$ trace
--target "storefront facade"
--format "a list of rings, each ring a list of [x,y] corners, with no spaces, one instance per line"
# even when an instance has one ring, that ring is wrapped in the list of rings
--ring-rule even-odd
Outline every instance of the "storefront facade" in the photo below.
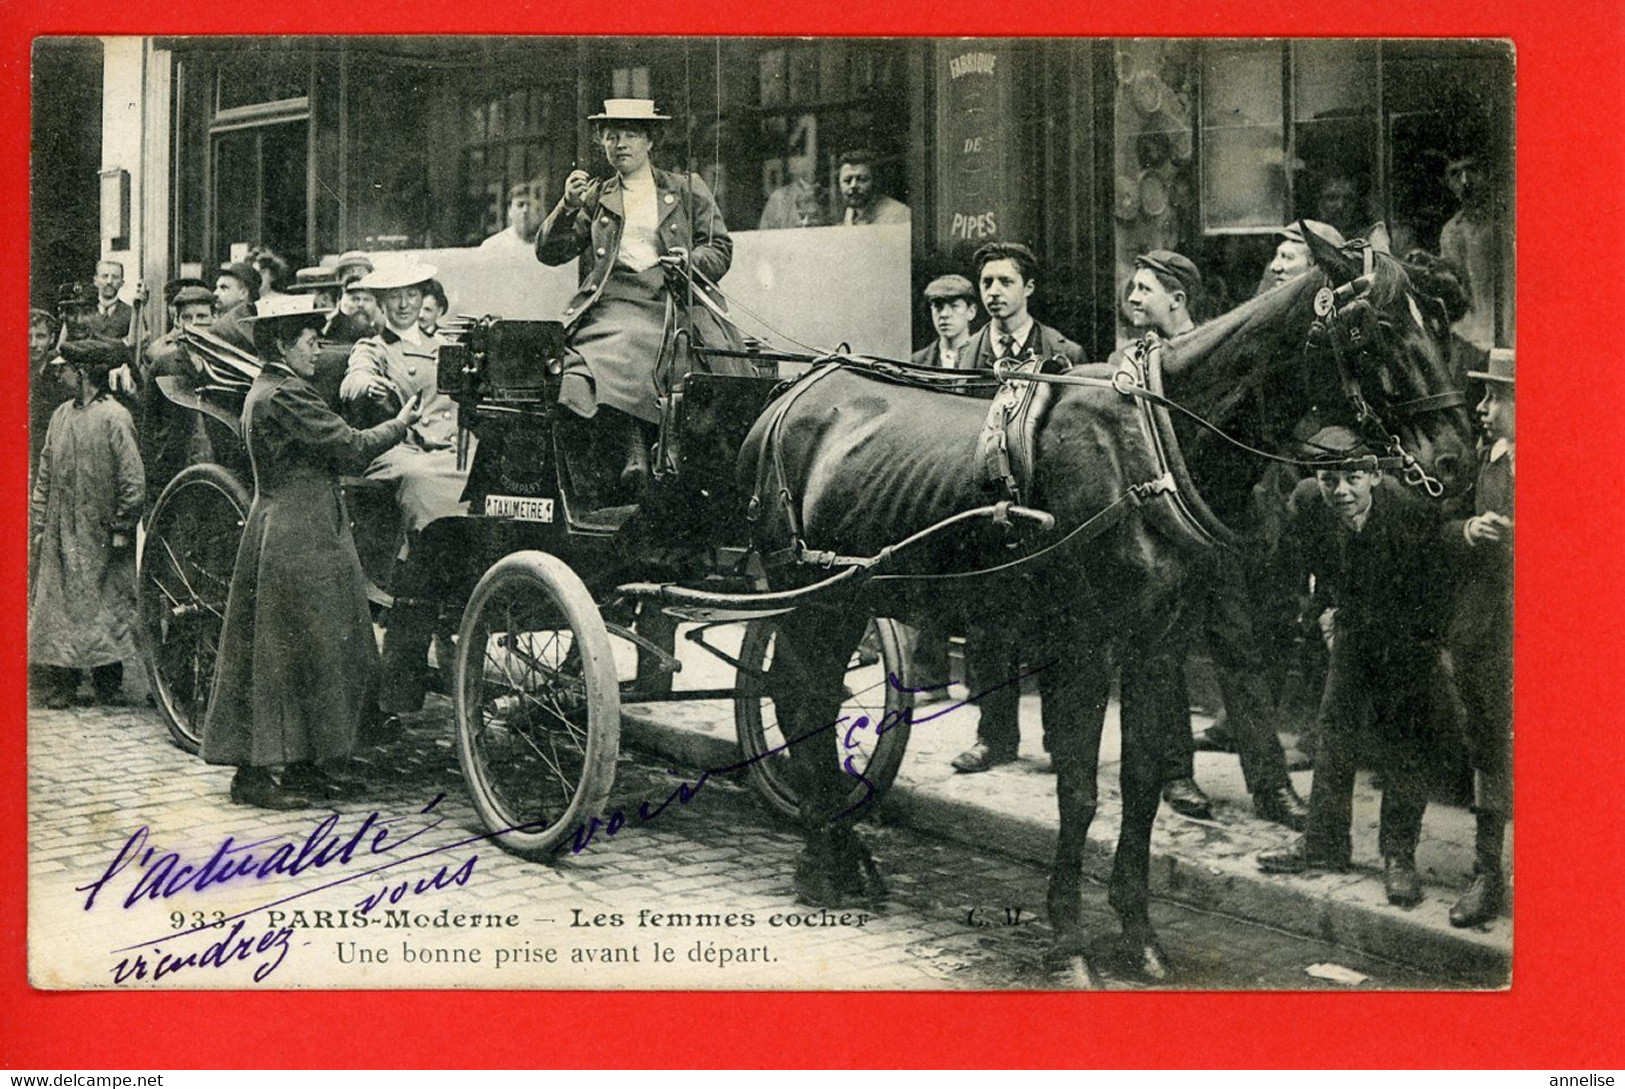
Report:
[[[1033,309],[1102,357],[1122,337],[1116,300],[1137,252],[1168,247],[1189,254],[1205,271],[1217,309],[1250,296],[1273,248],[1273,232],[1292,217],[1337,218],[1350,234],[1386,219],[1401,246],[1432,248],[1454,208],[1443,167],[1470,129],[1510,193],[1511,53],[1505,44],[1307,41],[414,38],[108,39],[105,99],[141,103],[133,130],[127,112],[104,111],[103,171],[126,169],[134,179],[136,222],[124,237],[104,235],[104,254],[122,258],[150,282],[206,271],[252,246],[267,245],[303,265],[348,249],[434,251],[472,247],[503,228],[510,187],[526,184],[550,208],[571,169],[603,170],[586,118],[606,96],[650,96],[672,116],[656,164],[702,175],[745,254],[793,254],[794,238],[745,240],[807,226],[807,248],[827,264],[828,287],[775,312],[826,311],[820,331],[839,326],[849,268],[894,295],[884,313],[908,324],[883,338],[893,352],[929,337],[917,291],[942,271],[966,272],[975,246],[995,238],[1030,242],[1046,268]],[[911,208],[906,244],[881,245],[839,223],[838,158],[857,146],[873,152],[879,189]],[[771,269],[746,289],[771,298]]]

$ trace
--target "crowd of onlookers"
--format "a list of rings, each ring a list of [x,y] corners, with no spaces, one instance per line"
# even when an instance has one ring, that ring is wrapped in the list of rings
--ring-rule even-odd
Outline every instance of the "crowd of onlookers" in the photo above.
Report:
[[[1456,926],[1474,925],[1495,917],[1504,901],[1503,842],[1511,812],[1512,534],[1514,453],[1514,352],[1488,344],[1497,297],[1486,269],[1493,258],[1492,203],[1471,155],[1452,160],[1450,178],[1462,207],[1442,232],[1442,254],[1409,253],[1451,322],[1482,432],[1476,480],[1464,496],[1443,503],[1423,498],[1377,467],[1377,454],[1353,429],[1332,425],[1304,435],[1303,457],[1338,458],[1341,464],[1303,476],[1278,466],[1259,490],[1259,527],[1240,548],[1215,557],[1186,590],[1186,647],[1170,648],[1168,673],[1186,707],[1183,666],[1187,650],[1206,651],[1222,705],[1215,725],[1193,736],[1188,718],[1180,736],[1188,742],[1165,769],[1164,801],[1186,817],[1212,819],[1212,805],[1193,774],[1195,750],[1235,752],[1257,815],[1303,833],[1290,847],[1260,856],[1265,872],[1290,873],[1349,867],[1355,767],[1366,761],[1382,789],[1380,843],[1388,899],[1401,907],[1421,901],[1414,857],[1429,796],[1470,799],[1477,823],[1474,882],[1450,915]],[[977,251],[968,277],[944,274],[923,291],[937,337],[912,357],[917,366],[986,371],[999,362],[1082,358],[1076,344],[1029,312],[1040,278],[1037,257],[1021,244],[993,243]],[[965,682],[972,693],[986,688],[975,744],[952,760],[956,771],[976,774],[1018,759],[1018,694],[998,680],[1015,674],[1023,650],[995,631],[973,628],[964,634]],[[1194,261],[1175,251],[1140,254],[1121,294],[1125,323],[1134,331],[1173,339],[1194,329],[1203,315],[1203,277]],[[1282,228],[1257,290],[1265,293],[1309,272],[1316,263],[1306,228],[1336,248],[1347,242],[1330,224],[1305,221]],[[946,633],[921,630],[913,653],[921,688],[947,688]],[[1288,772],[1313,767],[1313,789],[1307,802],[1295,791]],[[1311,695],[1309,714],[1286,715],[1290,689]],[[1296,744],[1281,740],[1289,718]]]
[[[1347,428],[1323,428],[1309,444],[1347,459],[1302,480],[1282,469],[1264,491],[1265,527],[1236,552],[1215,558],[1191,591],[1190,647],[1169,648],[1171,663],[1205,650],[1224,706],[1216,725],[1190,740],[1168,772],[1163,800],[1188,817],[1212,818],[1211,804],[1194,776],[1194,750],[1236,752],[1258,816],[1304,833],[1292,847],[1259,858],[1272,873],[1348,866],[1351,800],[1356,762],[1370,760],[1383,786],[1381,842],[1389,900],[1407,906],[1421,898],[1413,858],[1440,757],[1465,738],[1478,823],[1477,879],[1451,918],[1463,926],[1494,917],[1504,897],[1502,842],[1510,810],[1512,485],[1514,460],[1513,352],[1487,344],[1497,297],[1488,289],[1496,213],[1470,156],[1452,163],[1450,181],[1462,205],[1444,229],[1438,254],[1413,254],[1449,289],[1442,303],[1461,338],[1489,352],[1469,376],[1484,390],[1476,408],[1483,439],[1476,485],[1454,511],[1414,499],[1402,485],[1361,460],[1375,455]],[[402,386],[432,397],[432,365],[417,376],[413,345],[431,345],[450,304],[430,267],[382,273],[359,251],[295,272],[281,256],[264,249],[222,266],[211,280],[179,278],[164,285],[165,333],[153,337],[145,289],[123,302],[124,268],[115,260],[98,263],[92,285],[63,288],[53,309],[31,311],[31,666],[38,699],[51,708],[69,706],[88,672],[91,700],[119,700],[123,662],[135,656],[134,550],[137,526],[167,482],[186,465],[212,457],[206,416],[176,407],[158,388],[164,376],[184,376],[197,365],[179,341],[190,333],[252,356],[265,355],[253,325],[268,314],[320,314],[319,340],[343,359],[342,382],[328,398],[365,399],[397,368]],[[1078,345],[1031,314],[1040,272],[1034,253],[1018,243],[993,243],[979,250],[970,274],[937,277],[923,291],[937,337],[913,356],[919,366],[988,371],[999,360],[1084,358]],[[1202,272],[1187,255],[1159,249],[1140,255],[1122,290],[1123,317],[1132,329],[1177,339],[1202,319]],[[980,773],[1017,758],[1019,692],[990,684],[975,743],[952,762],[963,773]],[[907,221],[907,208],[876,192],[868,157],[857,153],[841,163],[842,223]],[[1257,289],[1266,292],[1310,271],[1315,259],[1305,228],[1335,247],[1346,242],[1333,226],[1310,222],[1284,227]],[[966,679],[1008,677],[1023,651],[998,631],[965,631]],[[449,457],[452,413],[435,408],[411,419],[402,451]],[[802,225],[825,212],[793,180],[770,199],[763,226]],[[947,632],[925,630],[913,650],[922,688],[947,683]],[[1293,676],[1320,698],[1290,747],[1282,742],[1282,694]],[[505,234],[531,247],[537,218],[517,192]],[[1295,790],[1288,772],[1313,766],[1315,786],[1307,803]],[[407,655],[421,668],[424,650],[414,644]]]

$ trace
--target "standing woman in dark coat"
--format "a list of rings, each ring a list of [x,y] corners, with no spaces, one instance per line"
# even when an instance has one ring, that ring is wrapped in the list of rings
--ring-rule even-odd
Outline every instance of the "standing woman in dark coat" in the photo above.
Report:
[[[394,418],[363,432],[350,428],[308,381],[315,372],[317,333],[326,317],[305,294],[262,301],[251,324],[264,367],[247,396],[242,416],[243,435],[254,471],[255,492],[232,577],[213,692],[204,726],[201,754],[208,763],[238,766],[231,788],[232,801],[274,809],[304,808],[314,800],[353,793],[355,783],[328,776],[317,766],[349,755],[364,711],[374,700],[379,664],[362,570],[336,484],[339,472],[360,472],[377,455],[401,440],[421,412],[414,397]],[[286,768],[279,782],[271,769]]]
[[[615,173],[599,182],[580,169],[569,174],[561,199],[538,232],[536,251],[541,262],[556,266],[581,256],[580,287],[563,312],[570,348],[559,401],[578,418],[595,418],[596,442],[625,453],[619,479],[624,490],[636,493],[647,478],[647,434],[660,419],[656,374],[671,366],[677,332],[692,328],[696,342],[717,347],[731,343],[732,330],[717,318],[725,303],[712,288],[729,270],[734,246],[710,190],[699,176],[654,169],[649,162],[657,131],[669,117],[657,113],[649,99],[610,99],[603,113],[593,116],[602,150]],[[694,273],[692,306],[685,273]]]

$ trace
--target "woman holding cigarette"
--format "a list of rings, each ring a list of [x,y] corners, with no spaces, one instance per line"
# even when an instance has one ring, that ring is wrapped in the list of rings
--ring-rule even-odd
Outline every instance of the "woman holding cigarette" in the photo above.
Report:
[[[635,500],[648,476],[648,438],[661,416],[655,376],[671,366],[677,332],[690,328],[697,343],[715,345],[731,343],[731,332],[722,319],[725,303],[713,286],[727,273],[733,245],[711,192],[699,176],[654,169],[649,159],[661,126],[668,120],[649,99],[609,99],[603,112],[592,116],[604,156],[614,171],[606,180],[595,180],[577,169],[566,180],[563,196],[538,233],[536,252],[543,264],[560,265],[583,255],[579,289],[563,312],[570,346],[559,400],[577,420],[593,419],[596,425],[580,436],[613,458],[619,481],[593,491],[606,500],[618,485],[623,500]]]

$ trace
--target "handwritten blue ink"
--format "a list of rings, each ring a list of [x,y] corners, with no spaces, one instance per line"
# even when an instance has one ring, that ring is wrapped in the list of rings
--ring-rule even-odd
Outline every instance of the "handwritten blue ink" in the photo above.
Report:
[[[683,781],[665,800],[652,807],[649,800],[642,801],[635,811],[640,824],[652,823],[664,814],[674,801],[686,806],[714,776],[735,774],[787,750],[797,744],[848,723],[849,716],[843,715],[833,721],[791,738],[757,755],[735,763],[703,770],[693,782]],[[915,716],[912,708],[889,709],[875,722],[864,714],[852,719],[842,738],[842,747],[849,750],[858,748],[857,734],[872,728],[877,738],[901,724],[917,725],[934,720],[1039,673],[1057,663],[1050,662],[1016,675],[1007,680],[923,716]],[[595,816],[578,825],[571,836],[554,848],[554,853],[580,854],[592,844],[601,830],[605,839],[613,837],[627,825],[625,810],[616,809],[607,820]],[[860,799],[832,819],[841,820],[871,802],[877,793],[875,785],[858,771],[852,756],[847,756],[842,764],[845,772],[861,781],[868,789]],[[895,674],[888,674],[888,683],[899,692],[916,694],[942,687],[906,688]]]

